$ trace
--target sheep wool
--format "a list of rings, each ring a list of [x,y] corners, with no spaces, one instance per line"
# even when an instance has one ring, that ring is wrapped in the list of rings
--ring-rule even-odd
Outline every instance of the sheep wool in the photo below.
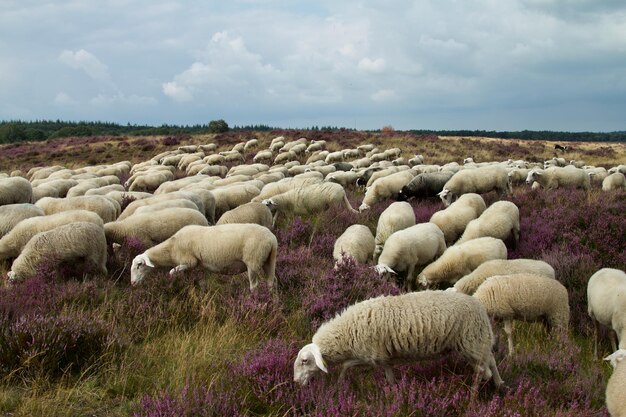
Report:
[[[508,173],[504,167],[497,165],[493,165],[470,169],[463,169],[454,174],[444,186],[439,196],[447,207],[453,201],[463,194],[470,193],[484,194],[495,190],[501,198],[506,194],[512,191],[511,186],[508,180]]]
[[[44,215],[43,210],[30,203],[22,203],[18,204],[11,204],[0,206],[0,238],[1,238],[11,231],[19,222],[28,218],[42,216]]]
[[[343,257],[352,257],[358,263],[365,264],[372,257],[374,250],[374,237],[369,228],[364,225],[356,224],[348,227],[337,239],[334,245],[333,256],[337,264],[342,262]]]
[[[480,195],[473,193],[468,193],[461,196],[453,203],[443,210],[435,212],[430,218],[430,222],[437,224],[444,233],[446,244],[450,245],[461,236],[469,222],[479,217],[486,209],[486,205],[483,199]]]
[[[424,291],[394,296],[384,296],[371,299],[352,305],[334,318],[320,326],[312,339],[312,343],[301,349],[294,363],[294,381],[304,385],[319,371],[328,372],[327,365],[342,364],[340,379],[344,377],[346,370],[353,366],[364,365],[384,368],[386,377],[390,382],[394,379],[391,365],[397,360],[414,360],[431,357],[449,351],[457,351],[473,365],[476,373],[473,387],[475,392],[480,378],[487,379],[492,377],[497,386],[502,384],[492,352],[494,338],[486,311],[478,301],[467,295],[441,291]]]
[[[504,321],[504,329],[507,334],[509,355],[513,355],[514,347],[512,333],[512,320],[535,321],[542,319],[547,323],[548,329],[555,329],[561,336],[567,333],[570,314],[567,289],[557,280],[534,274],[522,273],[521,274],[501,275],[491,277],[478,287],[473,296],[483,304],[490,316]]]
[[[75,210],[79,209],[91,211],[99,215],[104,223],[116,220],[117,214],[117,207],[113,201],[105,196],[94,195],[88,196],[80,196],[68,198],[56,198],[46,197],[36,202],[36,205],[44,210],[47,215],[69,210]]]
[[[602,191],[622,190],[626,188],[626,176],[620,172],[616,172],[609,175],[603,179],[602,184]]]
[[[20,177],[9,177],[7,178],[0,178],[0,206],[19,203],[30,203],[32,198],[32,185],[27,179]]]
[[[614,331],[610,333],[611,339],[612,349],[626,349],[626,272],[618,269],[608,268],[602,268],[591,276],[588,282],[587,291],[588,313],[594,322],[594,351],[597,357],[597,341],[598,325],[601,324],[608,327]]]
[[[500,239],[504,241],[511,240],[514,249],[519,241],[520,221],[519,209],[514,203],[507,201],[498,201],[489,206],[478,218],[473,220],[468,223],[464,232],[456,244],[460,244],[479,237],[489,236]]]
[[[406,202],[394,202],[387,207],[381,214],[378,220],[375,239],[374,262],[378,262],[378,259],[383,250],[384,245],[388,238],[394,233],[412,226],[416,223],[414,210],[410,204]]]
[[[276,210],[276,213],[293,213],[297,215],[302,215],[311,214],[327,210],[331,206],[343,203],[347,209],[354,213],[358,213],[358,211],[354,210],[347,198],[344,188],[340,184],[324,182],[290,190],[286,192],[272,197],[262,202],[272,210]]]
[[[611,417],[626,417],[626,349],[621,349],[616,351],[612,354],[604,358],[604,360],[609,361],[614,370],[607,384],[606,392],[605,392],[607,408]]]
[[[223,224],[246,223],[252,223],[271,228],[273,217],[269,208],[264,204],[257,202],[249,202],[226,212],[221,216],[217,222],[217,225]]]
[[[410,169],[407,169],[402,171],[394,173],[376,180],[372,184],[366,191],[363,201],[359,208],[360,211],[368,209],[374,204],[385,199],[397,197],[401,189],[411,181],[415,177],[416,172]]]

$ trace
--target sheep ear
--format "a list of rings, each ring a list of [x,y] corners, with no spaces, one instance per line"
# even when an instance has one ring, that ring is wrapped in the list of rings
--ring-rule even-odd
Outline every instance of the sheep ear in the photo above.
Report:
[[[626,349],[621,349],[616,351],[610,355],[604,358],[605,361],[609,361],[611,365],[615,368],[618,362],[622,361],[626,356]]]
[[[137,256],[139,258],[144,261],[147,266],[152,268],[156,266],[153,263],[145,253]]]
[[[315,360],[316,366],[322,370],[323,372],[328,373],[328,371],[324,360],[320,351],[319,346],[312,342],[309,346],[312,354],[313,354]]]

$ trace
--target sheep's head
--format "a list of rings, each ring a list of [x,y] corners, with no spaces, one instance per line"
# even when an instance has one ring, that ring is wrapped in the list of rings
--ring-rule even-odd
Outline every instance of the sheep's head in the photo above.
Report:
[[[378,274],[383,275],[388,273],[393,275],[397,275],[397,274],[393,269],[388,266],[384,264],[379,264],[373,267],[377,272]]]
[[[399,192],[396,199],[398,200],[396,201],[407,201],[408,199],[408,191],[406,186],[403,186]]]
[[[529,172],[526,179],[526,183],[530,185],[531,184],[536,181],[538,177],[539,177],[544,174],[543,173],[542,171],[534,170],[533,170]]]
[[[15,272],[11,270],[12,271],[9,271],[7,275],[9,285],[14,283],[17,282],[18,278]]]
[[[327,368],[318,345],[312,343],[303,347],[299,352],[294,364],[294,381],[302,385],[306,385],[312,376],[320,371],[320,370],[328,374]]]
[[[444,188],[441,192],[437,194],[440,198],[444,204],[445,206],[449,206],[451,204],[454,193],[453,193],[448,189]]]
[[[419,284],[426,288],[428,288],[429,284],[429,281],[425,274],[424,275],[423,273],[418,275],[417,280]]]
[[[370,207],[370,206],[364,203],[362,203],[359,207],[359,212],[362,212],[369,209]]]
[[[623,360],[626,356],[626,349],[619,349],[610,355],[604,358],[605,361],[609,361],[612,367],[616,368],[617,364]]]
[[[274,200],[270,198],[271,199],[266,199],[262,201],[262,204],[266,205],[270,210],[273,210],[278,207]]]
[[[147,255],[144,253],[136,256],[133,260],[131,268],[131,284],[135,285],[139,283],[144,279],[145,275],[149,272],[151,268],[154,268],[154,265]]]

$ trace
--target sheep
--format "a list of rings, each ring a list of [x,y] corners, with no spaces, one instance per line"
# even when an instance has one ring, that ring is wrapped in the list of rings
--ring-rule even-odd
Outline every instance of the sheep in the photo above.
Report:
[[[305,164],[311,164],[311,163],[320,161],[324,162],[329,153],[328,151],[319,151],[321,152],[316,152],[309,157],[306,161]]]
[[[609,361],[614,370],[607,384],[605,394],[607,409],[609,413],[612,417],[626,417],[626,392],[624,388],[626,385],[626,361],[623,360],[626,358],[626,349],[621,349],[604,358],[605,361]]]
[[[622,164],[616,166],[611,168],[608,170],[608,174],[612,174],[618,172],[622,173],[622,174],[626,175],[626,165]]]
[[[529,273],[518,273],[507,275],[497,275],[489,278],[479,286],[473,295],[477,299],[484,305],[489,316],[504,321],[503,325],[508,341],[508,355],[511,356],[514,352],[512,333],[513,327],[512,320],[534,321],[542,320],[549,330],[554,329],[562,335],[567,333],[570,314],[567,289],[557,280],[540,275]]]
[[[222,155],[218,154],[213,154],[207,156],[203,158],[203,161],[209,165],[220,165],[224,163],[226,158]]]
[[[452,171],[442,171],[441,172],[423,173],[417,175],[407,184],[402,187],[397,197],[400,200],[405,201],[412,197],[421,198],[435,197],[442,191],[445,184],[454,174]]]
[[[112,191],[118,191],[123,192],[125,191],[124,187],[120,184],[112,184],[110,185],[102,186],[95,188],[90,189],[86,191],[84,195],[106,195]]]
[[[77,262],[82,264],[86,267],[93,269],[97,274],[106,275],[107,271],[106,267],[107,253],[105,234],[101,226],[90,222],[73,222],[68,224],[62,225],[50,230],[38,233],[30,239],[20,254],[13,263],[8,276],[10,282],[20,281],[33,276],[37,273],[38,268],[51,263],[56,267],[62,264],[75,267]]]
[[[446,206],[450,205],[452,201],[456,199],[463,194],[470,193],[484,194],[495,190],[501,199],[506,194],[512,192],[511,186],[508,180],[508,175],[505,168],[497,165],[492,166],[487,166],[474,169],[465,169],[460,171],[453,175],[443,188],[439,195]]]
[[[623,190],[626,186],[626,176],[620,172],[616,172],[607,176],[602,182],[602,190],[604,191],[619,190]]]
[[[164,241],[173,235],[184,226],[191,225],[208,226],[208,223],[203,214],[194,209],[177,207],[160,209],[156,212],[136,213],[123,220],[106,223],[104,226],[105,235],[108,243],[122,245],[130,238],[138,239],[144,247],[151,247]]]
[[[184,146],[180,146],[179,145],[178,150],[186,153],[192,153],[197,151],[198,147],[197,145],[186,145]]]
[[[191,209],[195,210],[199,212],[197,205],[192,201],[182,198],[178,198],[180,199],[175,199],[156,202],[146,205],[137,208],[131,217],[137,214],[147,213],[151,213],[157,211],[173,208],[184,208]]]
[[[259,188],[251,184],[243,183],[241,184],[235,184],[213,190],[212,193],[215,199],[215,217],[218,218],[226,212],[251,201],[252,199],[260,194]]]
[[[590,175],[584,170],[572,167],[567,167],[563,168],[557,167],[552,167],[545,170],[538,169],[534,169],[529,172],[526,181],[527,184],[531,184],[536,181],[538,183],[545,189],[555,189],[561,187],[572,187],[581,188],[587,191],[591,188],[590,181]]]
[[[195,175],[197,176],[185,177],[179,179],[166,182],[160,185],[153,193],[155,195],[163,194],[181,190],[181,189],[190,184],[201,182],[209,178],[208,176],[204,175]]]
[[[230,224],[239,223],[243,224],[250,223],[258,224],[265,227],[270,228],[272,227],[273,216],[269,208],[265,205],[259,202],[249,202],[225,212],[219,219],[216,225],[225,224]]]
[[[492,351],[494,337],[486,311],[478,301],[467,295],[441,291],[423,291],[394,296],[383,296],[366,300],[349,307],[329,321],[321,325],[312,338],[312,342],[300,350],[294,363],[294,381],[305,386],[312,377],[320,371],[328,373],[327,365],[342,364],[339,379],[343,380],[348,369],[358,365],[383,367],[387,381],[394,382],[394,377],[391,365],[396,361],[416,360],[442,354],[448,351],[457,351],[474,366],[475,376],[472,386],[473,394],[477,391],[479,380],[492,378],[498,388],[502,383]]]
[[[342,162],[344,159],[344,153],[341,151],[335,151],[337,152],[332,152],[327,155],[325,159],[325,163],[329,164],[337,162]]]
[[[94,178],[86,180],[81,181],[66,191],[66,195],[60,195],[60,197],[66,196],[69,197],[75,197],[85,195],[87,191],[93,189],[105,186],[116,185],[118,189],[124,190],[124,187],[119,184],[119,179],[114,176],[99,178]]]
[[[252,199],[252,201],[261,202],[274,196],[291,190],[308,186],[308,185],[319,184],[320,182],[317,178],[303,177],[297,177],[295,178],[288,178],[266,185],[258,196]]]
[[[414,155],[414,157],[410,158],[408,161],[408,165],[412,167],[418,165],[420,165],[424,163],[424,159],[423,155]]]
[[[132,201],[137,200],[148,198],[153,196],[153,194],[142,192],[117,191],[116,191],[111,191],[106,194],[106,197],[116,201],[118,204],[122,205],[125,201],[132,200]]]
[[[259,144],[258,139],[249,139],[244,145],[243,151],[248,151],[254,148],[258,147]]]
[[[334,182],[340,184],[345,188],[356,184],[356,181],[359,177],[359,173],[352,171],[337,171],[326,174],[325,181]]]
[[[600,324],[608,327],[612,330],[610,337],[612,350],[621,349],[626,349],[626,274],[623,270],[608,268],[602,268],[591,276],[588,282],[587,291],[588,313],[594,322],[594,356],[597,356],[597,338],[598,328]]]
[[[279,151],[285,144],[284,141],[280,140],[281,141],[272,142],[270,145],[269,149],[273,152]]]
[[[375,181],[379,179],[390,175],[396,173],[400,172],[400,167],[394,166],[388,167],[383,169],[377,168],[370,172],[369,178],[367,180],[365,184],[366,188],[369,188]],[[417,175],[417,173],[414,174]]]
[[[27,179],[20,177],[9,177],[7,178],[0,178],[0,206],[4,205],[20,203],[30,203],[32,198],[33,189],[31,184]]]
[[[162,194],[145,198],[131,202],[120,215],[117,220],[122,220],[131,215],[140,207],[158,202],[183,198],[191,201],[197,206],[199,211],[206,213],[205,208],[205,204],[203,198],[199,195],[189,191],[181,191],[183,190]]]
[[[128,188],[128,191],[136,191],[153,192],[162,184],[168,181],[174,180],[174,174],[168,171],[159,171],[155,172],[150,172],[140,176],[136,177],[132,182]]]
[[[0,219],[2,220],[0,223],[0,239],[7,234],[18,224],[23,220],[34,217],[42,216],[46,215],[41,208],[29,203],[22,203],[18,204],[12,204],[0,206]]]
[[[383,250],[384,245],[389,236],[398,231],[415,225],[416,221],[414,211],[410,204],[405,202],[394,202],[387,207],[381,214],[378,220],[375,239],[375,245],[373,257],[374,262],[377,263],[379,257]]]
[[[498,259],[485,262],[478,266],[474,271],[458,280],[454,285],[455,290],[469,295],[473,295],[477,288],[487,279],[492,276],[521,273],[530,273],[545,276],[555,280],[555,272],[552,266],[545,262],[539,260],[527,259],[501,260]]]
[[[456,243],[457,245],[479,237],[491,236],[502,240],[506,242],[508,239],[512,239],[512,247],[515,248],[519,242],[520,220],[519,209],[514,203],[507,201],[497,201],[490,206],[476,219],[472,220],[468,223],[464,232]]]
[[[479,194],[472,193],[462,195],[453,203],[445,209],[434,213],[431,217],[429,221],[438,225],[444,233],[447,245],[451,245],[463,232],[470,221],[479,217],[486,209],[486,205],[483,199]]]
[[[72,179],[45,179],[33,182],[32,197],[32,202],[35,202],[42,198],[47,196],[56,197],[66,197],[71,190],[71,189],[80,184],[78,180]]]
[[[508,172],[508,177],[511,184],[520,184],[524,183],[530,171],[530,169],[524,168],[514,168]]]
[[[374,237],[369,228],[365,225],[355,224],[350,226],[339,236],[335,242],[333,252],[333,257],[337,265],[342,263],[344,257],[352,257],[357,263],[364,264],[372,257],[374,249]]]
[[[377,180],[368,188],[363,199],[362,203],[359,207],[359,211],[363,211],[369,209],[374,204],[387,198],[392,198],[397,196],[401,189],[415,177],[415,172],[409,169],[392,174]]]
[[[196,148],[206,153],[210,152],[214,152],[217,148],[217,145],[214,143],[210,143],[208,144],[198,145],[198,148]]]
[[[470,273],[481,264],[487,261],[495,259],[507,259],[507,250],[505,245],[502,240],[491,237],[481,237],[461,244],[450,247],[435,261],[424,268],[418,277],[418,282],[422,285],[427,287],[434,283],[446,282],[452,284],[462,277]]]
[[[267,162],[271,162],[273,155],[273,154],[271,150],[263,150],[265,151],[260,151],[253,157],[253,161],[255,162],[259,162],[263,161]]]
[[[297,159],[297,155],[292,151],[285,151],[287,152],[282,152],[278,154],[274,160],[274,164],[278,164],[283,163]]]
[[[274,287],[277,250],[277,240],[275,236],[268,228],[255,224],[225,224],[217,226],[200,226],[192,225],[184,227],[167,240],[151,248],[134,258],[131,268],[131,284],[135,285],[142,281],[152,267],[174,267],[168,272],[172,275],[200,265],[211,272],[235,274],[244,272],[247,268],[250,290],[254,291],[258,285],[258,276],[264,276],[270,289]]]
[[[413,274],[417,266],[424,265],[432,261],[443,254],[446,248],[443,232],[434,223],[421,223],[396,232],[388,238],[377,262],[376,270],[381,274],[389,273],[394,274],[401,272],[406,272],[406,276],[404,282],[409,289],[415,288]]]
[[[118,208],[112,199],[105,196],[95,195],[89,196],[82,196],[67,198],[58,198],[46,197],[36,202],[36,205],[42,209],[47,215],[69,210],[81,209],[91,211],[99,215],[105,223],[115,220],[118,214]]]

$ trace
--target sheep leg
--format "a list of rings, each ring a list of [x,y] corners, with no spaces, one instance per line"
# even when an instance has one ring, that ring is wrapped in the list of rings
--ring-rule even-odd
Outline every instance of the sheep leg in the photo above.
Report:
[[[258,273],[250,267],[248,267],[248,273],[250,289],[251,291],[255,291],[258,285]]]
[[[597,358],[598,356],[598,351],[597,353],[598,347],[598,330],[599,324],[597,320],[593,319],[594,325],[593,331],[594,351],[594,358]]]
[[[341,382],[344,380],[346,371],[350,368],[357,365],[361,364],[361,362],[357,360],[346,360],[342,365],[342,367],[339,376],[339,382]]]
[[[612,350],[612,352],[615,352],[617,349],[617,335],[615,331],[611,330],[610,333],[610,338]]]
[[[273,216],[272,221],[272,228],[275,228],[276,226],[276,221],[279,213],[278,210],[277,210]]]
[[[191,265],[188,265],[183,264],[179,265],[169,271],[169,275],[173,275],[179,272],[185,271],[191,267]]]
[[[504,382],[501,377],[497,368],[495,358],[492,352],[490,352],[489,357],[489,368],[491,372],[494,383],[496,385],[496,389],[503,385]]]
[[[512,335],[513,328],[512,321],[510,320],[505,320],[503,324],[503,326],[504,330],[507,335],[508,349],[508,356],[512,356],[514,352],[513,340]]]
[[[406,278],[405,287],[410,291],[412,291],[413,283],[414,282],[413,278],[414,268],[415,270],[415,265],[411,264],[408,268]]]
[[[391,384],[395,383],[395,379],[394,375],[393,370],[390,365],[383,365],[384,370],[386,379],[389,384]]]

